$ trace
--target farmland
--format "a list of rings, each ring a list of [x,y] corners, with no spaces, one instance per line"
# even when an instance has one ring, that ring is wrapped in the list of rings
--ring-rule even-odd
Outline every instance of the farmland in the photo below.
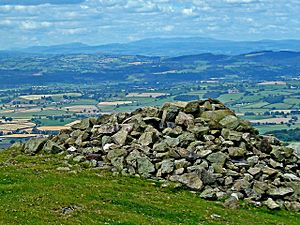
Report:
[[[118,83],[110,83],[86,86],[66,86],[55,90],[54,86],[46,86],[38,90],[45,94],[33,95],[23,95],[29,90],[33,90],[32,86],[15,89],[13,94],[14,98],[10,98],[10,96],[4,96],[10,101],[1,102],[0,115],[2,119],[0,126],[0,131],[3,137],[12,139],[40,134],[51,134],[65,128],[68,123],[87,117],[96,117],[101,115],[120,111],[128,112],[144,106],[158,106],[168,101],[185,101],[208,98],[208,97],[217,98],[223,102],[229,107],[235,110],[237,114],[251,121],[255,127],[263,133],[275,130],[300,128],[298,119],[299,115],[300,101],[300,96],[298,90],[300,82],[292,79],[284,81],[285,85],[270,85],[262,86],[257,82],[249,82],[245,83],[237,81],[234,83],[229,79],[224,79],[213,82],[204,82],[198,81],[194,83],[184,82],[176,83],[171,87],[166,83],[154,86],[150,85],[134,85],[129,82],[121,82],[122,86],[128,88],[123,90],[118,88]],[[55,94],[47,94],[49,90],[58,92]],[[76,90],[81,92],[71,92]],[[234,93],[230,92],[234,89]]]
[[[44,135],[55,134],[72,122],[88,117],[98,117],[104,114],[118,112],[129,112],[144,106],[158,106],[171,101],[187,101],[210,98],[219,99],[236,112],[236,114],[250,121],[262,133],[271,132],[275,130],[293,130],[300,127],[299,117],[300,113],[300,84],[299,73],[297,65],[293,65],[293,70],[283,67],[282,61],[274,62],[269,66],[267,61],[257,70],[250,66],[262,63],[255,58],[264,54],[267,58],[269,54],[281,55],[278,53],[268,52],[235,57],[208,55],[186,56],[174,58],[168,58],[133,56],[113,56],[83,55],[46,57],[43,65],[33,57],[23,59],[23,67],[17,63],[9,71],[8,62],[15,61],[14,57],[0,61],[1,76],[10,77],[13,70],[21,71],[29,76],[25,83],[11,82],[12,78],[6,83],[0,84],[0,132],[2,143],[13,142],[18,138],[33,135]],[[34,72],[36,63],[47,72],[38,78],[31,79],[29,74]],[[102,70],[102,75],[91,73]],[[270,73],[274,68],[272,64],[278,64],[275,70]],[[76,70],[76,74],[70,73],[71,69]],[[56,62],[62,63],[55,65],[50,63]],[[283,77],[282,73],[289,74]],[[278,67],[282,70],[279,74]],[[68,76],[72,76],[67,82]],[[36,82],[39,78],[44,79]]]

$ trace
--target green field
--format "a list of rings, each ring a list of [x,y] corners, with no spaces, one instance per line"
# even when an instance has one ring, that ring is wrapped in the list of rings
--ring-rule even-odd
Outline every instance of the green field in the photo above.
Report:
[[[91,169],[83,169],[74,165],[71,172],[60,172],[55,169],[64,165],[62,159],[44,155],[28,156],[18,155],[19,152],[5,151],[0,153],[0,225],[24,224],[122,224],[127,225],[132,224],[168,224],[172,225],[179,224],[197,225],[202,224],[229,224],[233,225],[248,224],[279,224],[294,225],[299,224],[300,214],[286,211],[271,211],[264,208],[254,208],[243,205],[241,209],[225,209],[221,203],[208,201],[200,199],[198,194],[171,185],[165,189],[160,183],[135,177],[121,177]]]

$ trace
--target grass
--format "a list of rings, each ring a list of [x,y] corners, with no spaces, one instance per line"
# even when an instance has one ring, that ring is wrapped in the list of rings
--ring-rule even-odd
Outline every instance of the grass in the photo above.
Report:
[[[191,225],[208,224],[298,224],[300,214],[284,211],[270,211],[263,208],[259,209],[245,206],[237,210],[226,209],[219,203],[202,200],[198,195],[187,190],[172,187],[164,188],[157,182],[134,177],[121,177],[91,169],[82,170],[78,167],[74,166],[72,173],[66,172],[58,172],[56,168],[63,165],[63,160],[58,157],[40,155],[33,157],[15,154],[11,151],[0,152],[0,224],[83,224],[121,224],[125,225],[134,224],[187,224]],[[70,207],[76,209],[68,214],[62,214],[64,207]],[[220,218],[212,217],[216,213]]]

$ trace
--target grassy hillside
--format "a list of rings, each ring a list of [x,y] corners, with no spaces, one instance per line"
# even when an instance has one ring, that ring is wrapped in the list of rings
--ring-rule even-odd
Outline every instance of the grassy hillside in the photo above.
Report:
[[[0,152],[0,224],[128,224],[237,224],[297,224],[300,219],[300,214],[283,211],[277,211],[273,212],[263,208],[258,209],[245,207],[237,210],[223,208],[222,204],[203,200],[196,194],[184,189],[170,186],[165,188],[159,183],[134,177],[121,177],[95,170],[84,169],[74,166],[70,172],[59,172],[56,168],[65,166],[63,160],[59,158],[50,158],[50,156],[40,155],[33,157],[25,156],[11,150]]]

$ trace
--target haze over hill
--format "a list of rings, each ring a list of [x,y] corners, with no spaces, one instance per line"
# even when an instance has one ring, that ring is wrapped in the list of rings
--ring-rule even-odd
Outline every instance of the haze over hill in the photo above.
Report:
[[[32,55],[27,53],[23,54],[12,53],[0,55],[0,78],[7,80],[1,85],[8,86],[19,84],[44,84],[54,82],[78,83],[112,81],[120,81],[136,79],[153,83],[158,82],[162,82],[196,80],[206,80],[213,77],[222,78],[229,76],[234,75],[244,80],[272,80],[280,78],[281,76],[290,77],[300,75],[300,68],[298,63],[300,59],[300,52],[280,51],[261,51],[237,55],[214,54],[210,53],[170,57],[160,57],[132,55],[123,54],[123,55],[88,54],[80,53],[53,55]],[[68,52],[62,48],[56,47],[56,51]],[[44,50],[39,49],[38,51],[46,53],[48,48],[44,48]]]
[[[169,56],[192,55],[204,53],[225,54],[233,55],[247,53],[257,51],[264,51],[268,50],[279,51],[300,51],[300,40],[271,40],[249,41],[239,41],[219,40],[210,38],[194,37],[189,37],[185,38],[156,38],[144,39],[137,41],[125,43],[115,43],[103,45],[98,45],[92,46],[77,42],[59,45],[47,46],[34,46],[27,48],[15,49],[0,52],[1,53],[8,53],[12,54],[17,53],[44,54],[92,54],[99,53],[103,54],[134,55],[161,56]]]

